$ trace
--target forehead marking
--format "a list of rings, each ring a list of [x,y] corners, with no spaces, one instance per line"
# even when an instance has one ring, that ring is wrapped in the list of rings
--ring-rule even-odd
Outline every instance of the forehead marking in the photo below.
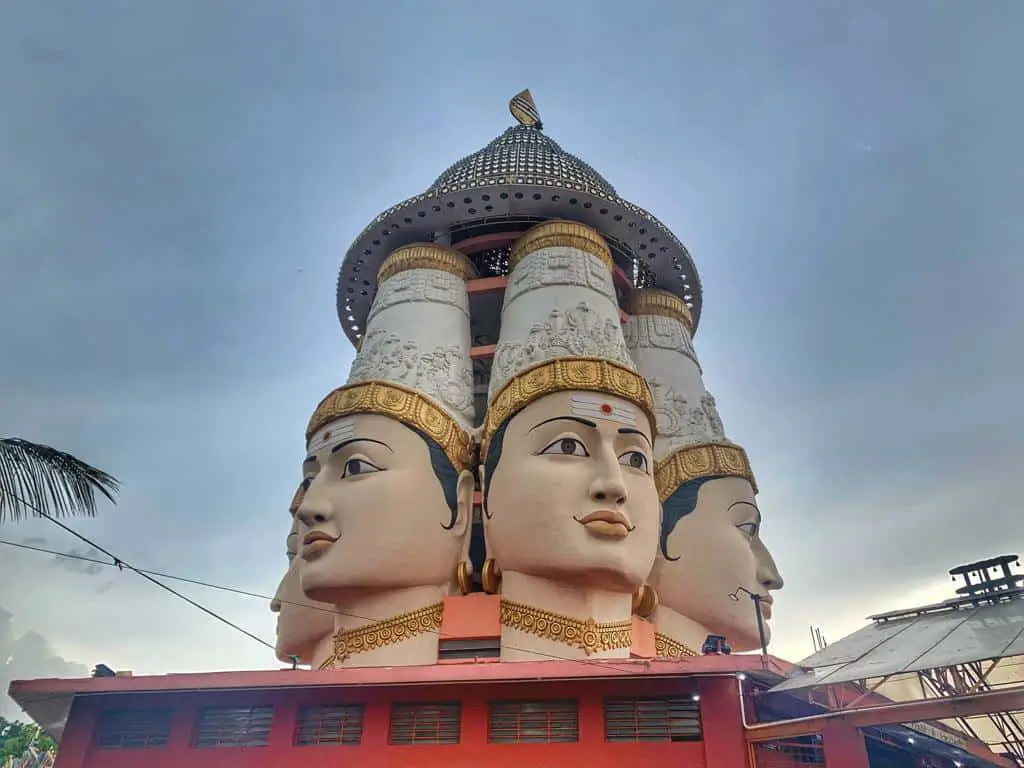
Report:
[[[311,455],[324,449],[335,445],[351,437],[354,431],[354,423],[349,419],[335,421],[329,424],[316,433],[311,439],[306,452]]]
[[[570,408],[573,415],[586,418],[601,418],[631,427],[636,427],[637,423],[636,409],[631,405],[614,403],[608,399],[593,395],[580,395],[572,395],[570,402]]]

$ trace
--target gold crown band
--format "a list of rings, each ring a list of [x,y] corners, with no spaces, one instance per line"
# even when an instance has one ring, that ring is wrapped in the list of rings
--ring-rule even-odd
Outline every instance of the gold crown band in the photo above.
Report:
[[[441,446],[457,471],[472,468],[474,456],[474,440],[446,411],[424,396],[412,390],[392,383],[378,382],[367,382],[340,387],[329,394],[315,409],[306,431],[307,444],[320,428],[343,417],[358,414],[376,414],[389,417],[423,432]]]
[[[353,655],[396,644],[428,632],[439,632],[443,610],[443,603],[438,603],[417,610],[405,613],[350,630],[338,632],[333,636],[333,650],[329,657],[320,665],[320,669],[333,669]]]
[[[694,650],[662,633],[655,633],[655,655],[659,658],[671,658],[694,657],[698,655]]]
[[[543,248],[559,246],[571,247],[585,252],[597,257],[612,271],[613,263],[610,248],[600,233],[590,227],[576,222],[561,220],[553,220],[534,226],[521,236],[514,244],[509,259],[510,273],[520,261],[531,253]]]
[[[674,294],[661,289],[638,289],[633,292],[630,298],[629,311],[631,315],[652,315],[668,317],[682,322],[688,331],[692,333],[693,323],[691,312],[683,300]]]
[[[682,447],[655,465],[655,482],[659,492],[660,501],[664,502],[684,483],[704,477],[724,476],[737,477],[748,480],[756,493],[757,485],[745,450],[738,445],[727,443],[714,443],[711,442]]]
[[[378,284],[399,273],[413,269],[432,269],[447,272],[465,281],[474,277],[475,269],[471,261],[462,253],[450,247],[433,243],[413,243],[396,249],[385,259],[377,274]]]
[[[301,483],[298,487],[289,506],[289,511],[292,516],[296,514],[304,498],[306,490],[305,483]]]
[[[597,358],[564,358],[545,362],[523,370],[502,387],[489,406],[484,422],[481,457],[486,457],[491,438],[503,423],[535,400],[552,393],[564,391],[583,391],[600,393],[624,399],[640,407],[648,417],[654,439],[656,427],[653,398],[647,382],[636,372],[620,364]]]
[[[588,656],[601,651],[608,651],[631,647],[632,642],[632,621],[598,623],[593,618],[579,619],[543,610],[502,598],[500,606],[500,621],[501,625],[581,650]]]

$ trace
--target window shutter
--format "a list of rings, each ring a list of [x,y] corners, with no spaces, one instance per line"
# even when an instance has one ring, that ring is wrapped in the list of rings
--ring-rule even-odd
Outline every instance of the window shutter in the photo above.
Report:
[[[394,745],[413,744],[459,744],[460,732],[461,704],[457,702],[432,702],[392,704],[389,743]]]
[[[258,706],[256,707],[217,707],[202,709],[199,714],[195,742],[196,748],[233,747],[255,747],[267,745],[273,716],[273,706]]]
[[[492,701],[489,706],[488,741],[492,743],[557,743],[578,742],[579,736],[578,702],[574,700],[550,700],[546,701]]]
[[[698,741],[702,739],[699,703],[684,697],[653,697],[649,698],[608,698],[604,701],[606,742],[675,742]]]
[[[98,747],[108,749],[152,749],[165,747],[170,733],[173,711],[169,709],[134,709],[130,710],[108,710],[101,713],[96,732],[96,742]]]
[[[332,745],[359,745],[362,739],[364,707],[360,704],[348,705],[305,706],[299,709],[294,740],[295,746]]]

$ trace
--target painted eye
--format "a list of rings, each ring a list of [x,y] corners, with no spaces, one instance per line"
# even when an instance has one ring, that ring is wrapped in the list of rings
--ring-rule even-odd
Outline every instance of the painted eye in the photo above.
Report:
[[[736,526],[741,530],[748,536],[752,538],[757,534],[757,523],[745,523]]]
[[[639,471],[648,472],[648,460],[646,455],[639,451],[629,451],[619,456],[619,462],[623,465]]]
[[[585,457],[589,455],[585,447],[581,441],[577,439],[568,437],[563,437],[551,444],[541,452],[542,454],[553,455],[559,455]]]
[[[346,478],[352,476],[364,475],[380,471],[380,468],[363,459],[353,458],[345,462],[342,478]]]

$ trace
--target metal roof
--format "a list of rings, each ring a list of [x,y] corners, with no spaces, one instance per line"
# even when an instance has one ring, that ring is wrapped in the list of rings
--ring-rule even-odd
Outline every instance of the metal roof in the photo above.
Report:
[[[943,610],[933,610],[944,605],[925,607],[929,612],[878,621],[832,644],[799,662],[797,666],[805,669],[775,687],[772,691],[784,691],[838,683],[857,681],[1005,657],[1024,655],[1024,599],[1016,598],[992,604],[976,605],[953,602]]]

